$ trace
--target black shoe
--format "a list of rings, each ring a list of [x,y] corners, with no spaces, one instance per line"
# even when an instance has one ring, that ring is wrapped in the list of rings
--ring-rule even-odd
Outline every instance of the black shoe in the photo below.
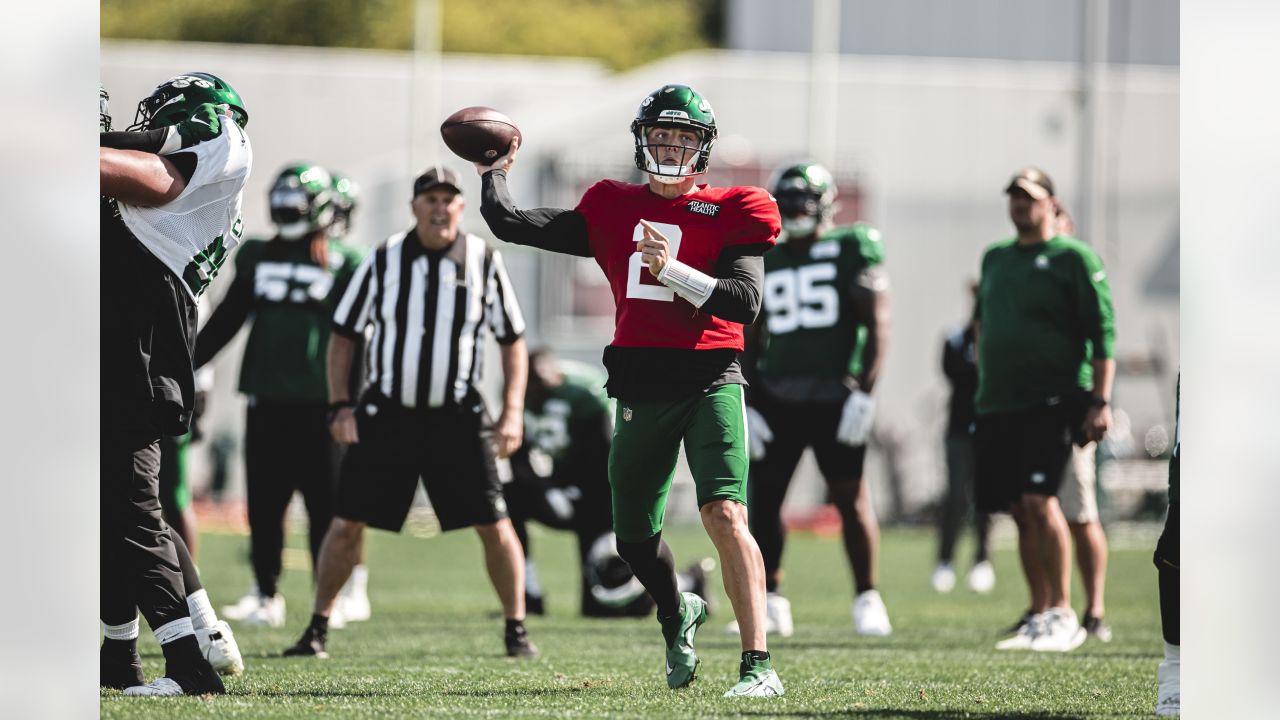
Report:
[[[131,648],[124,651],[111,651],[105,644],[100,651],[100,687],[123,690],[128,687],[144,685],[145,679],[140,658],[135,649]]]
[[[527,633],[524,628],[520,628],[520,630],[515,632],[508,632],[505,637],[506,653],[507,657],[512,657],[528,659],[535,659],[541,656],[537,647],[529,639]]]
[[[166,671],[166,676],[177,682],[186,695],[226,694],[226,690],[220,676],[206,660],[199,666],[172,671]]]
[[[540,595],[530,595],[526,594],[525,599],[525,609],[527,615],[545,616],[544,596]]]
[[[329,655],[326,649],[327,636],[318,632],[313,627],[308,627],[296,644],[283,651],[283,657],[315,657],[321,659],[328,659]]]
[[[1094,638],[1104,643],[1110,642],[1112,638],[1112,632],[1109,626],[1104,623],[1102,616],[1085,615],[1082,625],[1086,632],[1088,637]]]

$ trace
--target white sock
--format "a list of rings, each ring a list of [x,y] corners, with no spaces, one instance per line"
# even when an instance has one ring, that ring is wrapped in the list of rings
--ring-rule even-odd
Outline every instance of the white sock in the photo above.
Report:
[[[164,645],[187,636],[193,635],[194,631],[192,621],[190,617],[184,617],[165,624],[153,630],[156,639],[159,644]]]
[[[527,595],[540,596],[543,594],[536,568],[531,560],[525,559],[525,591]]]
[[[1176,645],[1165,642],[1164,647],[1165,658],[1166,662],[1180,663],[1180,645]]]
[[[131,622],[119,625],[109,625],[103,624],[104,631],[104,635],[107,639],[124,641],[137,639],[139,635],[140,624],[137,615]]]
[[[352,587],[362,591],[367,588],[368,574],[368,569],[366,565],[362,564],[358,564],[353,569],[349,582]]]
[[[187,602],[193,627],[197,629],[210,629],[219,621],[204,588],[188,595]]]

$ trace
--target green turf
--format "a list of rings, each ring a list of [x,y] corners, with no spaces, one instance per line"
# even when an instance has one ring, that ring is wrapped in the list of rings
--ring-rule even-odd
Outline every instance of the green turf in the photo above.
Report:
[[[717,611],[699,635],[697,645],[703,660],[699,678],[689,689],[672,692],[665,686],[661,635],[655,620],[588,620],[577,617],[576,555],[569,535],[534,531],[535,550],[549,598],[549,616],[529,621],[531,635],[545,654],[538,662],[505,659],[498,605],[484,575],[478,540],[467,531],[426,539],[372,532],[368,542],[373,620],[330,633],[330,661],[279,658],[277,653],[296,638],[309,616],[309,573],[295,569],[284,574],[290,621],[285,629],[236,628],[248,672],[227,682],[229,695],[208,699],[138,699],[104,691],[100,705],[103,718],[464,717],[713,717],[736,716],[902,718],[916,719],[1149,717],[1155,704],[1155,673],[1161,646],[1154,571],[1148,550],[1112,551],[1107,615],[1116,639],[1105,646],[1092,641],[1071,654],[1000,653],[992,649],[999,628],[1013,621],[1026,599],[1012,549],[997,551],[998,590],[985,598],[960,589],[945,597],[929,590],[933,535],[919,531],[886,531],[882,547],[880,585],[896,630],[888,639],[859,638],[851,633],[849,576],[838,539],[793,533],[787,543],[785,592],[793,602],[796,636],[775,641],[770,648],[787,692],[783,699],[727,701],[719,696],[737,680],[737,639],[723,633],[728,607],[716,574]],[[244,537],[206,535],[201,546],[200,568],[216,607],[235,601],[249,584]],[[681,563],[712,551],[699,529],[669,529],[667,536]],[[145,627],[140,647],[149,679],[163,670],[160,652]],[[290,538],[295,558],[301,537]]]

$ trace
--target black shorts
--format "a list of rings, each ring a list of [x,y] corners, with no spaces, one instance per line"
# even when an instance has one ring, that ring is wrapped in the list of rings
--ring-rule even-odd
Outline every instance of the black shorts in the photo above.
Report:
[[[1172,570],[1176,571],[1180,569],[1180,537],[1179,506],[1178,502],[1171,502],[1168,509],[1165,525],[1155,549],[1153,560],[1159,570]]]
[[[456,407],[433,409],[409,409],[380,396],[368,395],[356,409],[360,442],[350,446],[343,460],[334,515],[347,519],[366,523],[371,527],[398,532],[402,527],[413,502],[420,477],[443,531],[493,523],[508,516],[496,467],[492,424],[481,402]]]
[[[849,481],[860,482],[862,478],[867,445],[851,446],[839,442],[835,437],[843,411],[844,402],[824,403],[782,403],[759,392],[756,407],[768,424],[774,439],[767,445],[765,460],[752,463],[752,482],[781,484],[785,491],[805,449],[811,446],[821,473],[828,483]]]
[[[975,469],[974,488],[976,509],[981,512],[1008,512],[1012,503],[1026,495],[1057,496],[1072,452],[1074,426],[1079,424],[1076,409],[1067,402],[1019,412],[982,415],[977,418],[975,437]]]

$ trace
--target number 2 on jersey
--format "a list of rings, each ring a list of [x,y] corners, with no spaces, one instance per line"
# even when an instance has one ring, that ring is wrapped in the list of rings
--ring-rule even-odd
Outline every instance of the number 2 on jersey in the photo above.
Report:
[[[662,285],[641,284],[642,273],[646,276],[653,277],[649,274],[648,267],[643,261],[641,253],[637,251],[631,255],[628,264],[627,298],[653,300],[670,302],[674,301],[674,291]],[[650,225],[667,238],[669,246],[669,259],[678,258],[682,235],[681,228],[677,225],[650,221]],[[638,243],[644,238],[644,228],[638,222],[633,231],[632,243]]]

